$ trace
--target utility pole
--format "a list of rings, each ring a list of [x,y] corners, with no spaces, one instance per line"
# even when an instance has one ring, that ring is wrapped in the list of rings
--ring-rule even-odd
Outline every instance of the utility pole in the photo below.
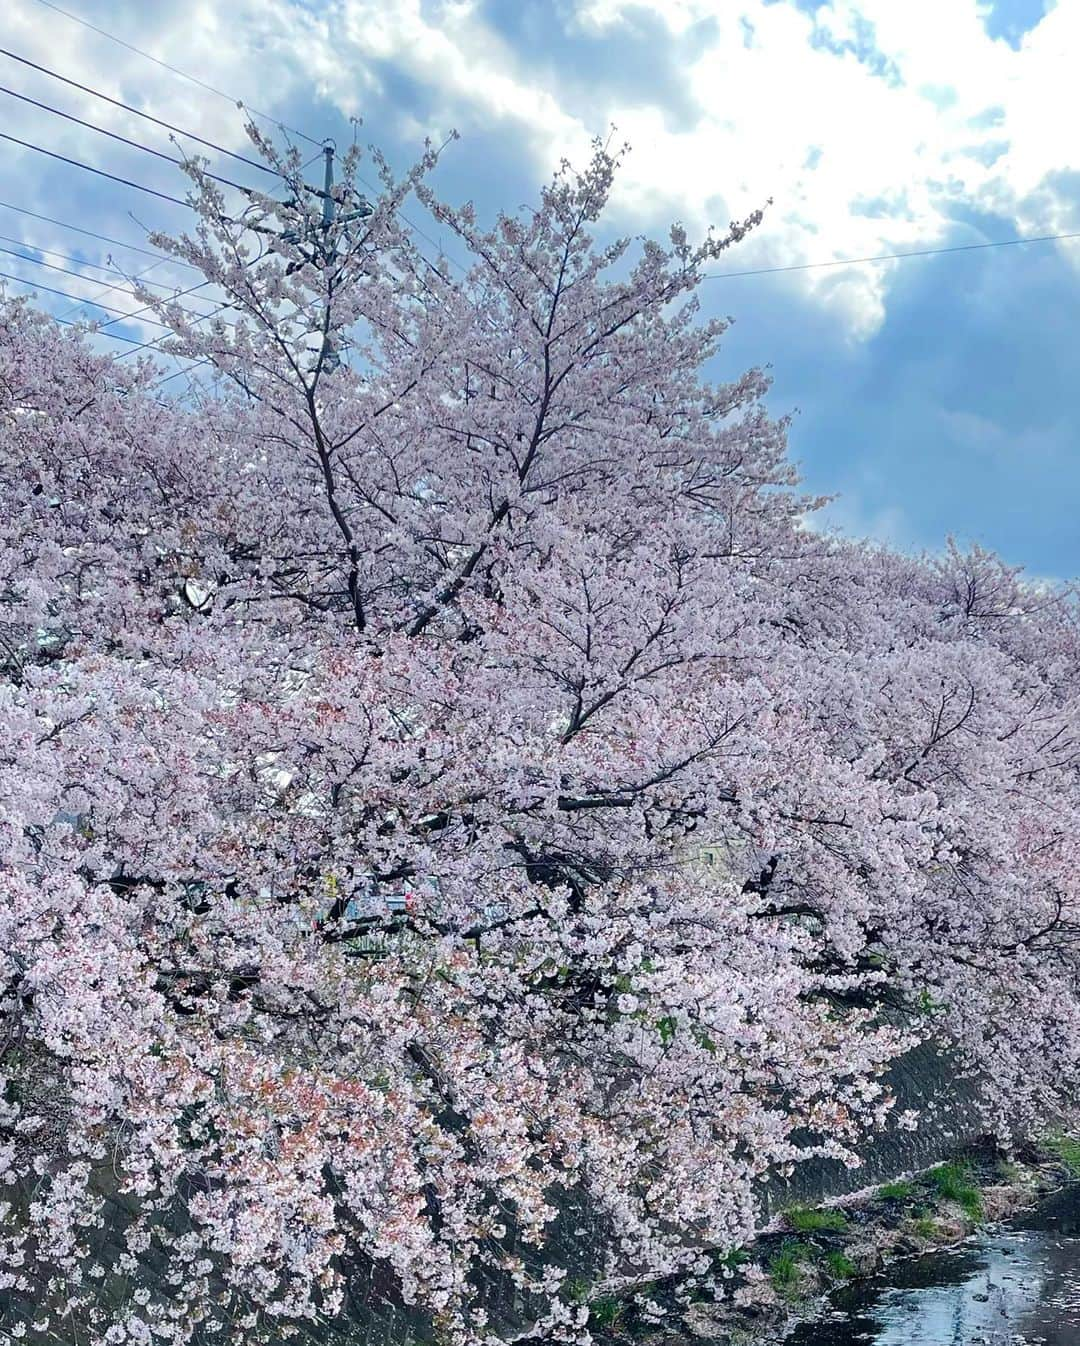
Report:
[[[337,255],[337,241],[333,231],[335,225],[347,224],[356,219],[368,218],[373,212],[373,207],[361,196],[356,209],[338,215],[337,202],[333,192],[335,147],[333,142],[328,140],[323,147],[324,163],[324,176],[323,187],[320,193],[322,197],[321,240],[313,239],[314,248],[325,267],[329,267]],[[340,366],[341,360],[325,325],[320,358],[321,366],[328,371]],[[300,231],[291,230],[281,235],[286,242],[301,243],[303,235]]]
[[[324,180],[322,213],[324,241],[324,248],[329,248],[328,264],[336,252],[336,239],[332,239],[331,232],[336,213],[336,203],[333,196],[333,163],[335,151],[333,142],[327,142],[324,146]],[[330,372],[339,367],[341,360],[325,326],[321,356],[321,366]]]
[[[335,149],[332,142],[328,142],[322,150],[325,158],[324,173],[323,222],[324,230],[328,230],[334,220],[336,203],[332,195],[333,179],[333,164]]]

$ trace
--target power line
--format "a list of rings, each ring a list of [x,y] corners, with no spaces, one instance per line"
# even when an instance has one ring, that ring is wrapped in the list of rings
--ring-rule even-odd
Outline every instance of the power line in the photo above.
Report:
[[[140,109],[83,84],[4,48],[0,48],[0,54],[88,94],[161,127],[198,143],[219,153],[230,156],[248,166],[277,177],[275,170],[266,165],[196,134],[178,127]]]
[[[844,259],[761,268],[732,272],[711,273],[701,276],[703,280],[747,277],[871,263],[882,263],[887,261],[1039,243],[1073,240],[1080,238],[1080,232],[1072,232],[1023,237],[968,244],[946,246]]]
[[[119,315],[114,321],[120,321],[136,318],[137,314],[130,313],[102,303],[84,299],[68,291],[44,285],[40,285],[17,275],[0,270],[0,278],[20,284],[36,291],[41,291],[74,301],[79,304],[92,306]],[[160,326],[169,330],[168,325],[155,319],[139,319],[145,323]],[[137,312],[145,312],[145,309]],[[107,326],[112,324],[101,324]]]
[[[702,280],[729,279],[865,264],[877,264],[889,261],[961,252],[1057,241],[1071,241],[1080,238],[1080,232],[1067,232],[976,243],[828,260],[824,261],[705,274]],[[54,217],[48,216],[4,200],[0,200],[1,207],[125,250],[168,261],[173,265],[197,272],[199,268],[189,263],[124,240],[119,240]],[[96,169],[0,132],[1,136],[16,143],[119,182],[159,196],[163,194]],[[442,245],[413,222],[399,209],[402,220],[410,230],[426,240],[461,271],[467,270],[463,264],[443,250]],[[303,167],[308,168],[322,153],[322,147]],[[163,197],[174,204],[190,205],[173,197]],[[361,183],[378,192],[374,185],[360,176]],[[310,143],[317,144],[312,138],[304,136]],[[38,3],[46,4],[48,0],[38,0]]]
[[[110,332],[91,328],[88,335],[99,335],[108,339],[134,345],[141,345],[137,338],[127,336],[123,334]],[[87,331],[82,322],[54,315],[48,315],[50,320],[63,325],[80,328],[83,332]]]
[[[132,348],[119,353],[112,357],[114,363],[140,351],[153,349],[157,348],[162,341],[167,340],[172,332],[166,332],[161,335],[148,341],[136,342],[131,338]],[[209,357],[203,357],[190,364],[187,370],[178,370],[155,383],[154,388],[160,387],[162,383],[167,382],[183,373],[199,367],[214,363]],[[232,305],[223,303],[202,318],[210,318]],[[193,358],[189,357],[178,356],[174,353],[158,351],[158,353],[172,354],[174,358]]]
[[[98,281],[94,278],[86,277],[79,272],[74,272],[8,248],[0,247],[0,253],[7,254],[29,263],[60,272],[98,285],[105,290],[117,290],[130,294],[126,287]],[[119,275],[123,277],[124,273],[115,267],[108,267],[55,251],[38,247],[23,240],[0,235],[0,239],[18,244],[24,248],[31,248],[46,255],[57,256],[81,266],[85,266]],[[161,289],[167,292],[166,296],[161,302],[175,302],[212,284],[211,280],[205,279],[180,291],[162,282],[143,282],[149,287]],[[127,244],[118,243],[118,246],[129,247],[133,250],[155,258],[155,262],[132,278],[132,282],[141,280],[149,271],[162,264],[175,264],[198,272],[198,268],[186,263],[177,261],[165,254],[156,253]],[[65,222],[38,215],[0,200],[1,206],[27,214],[65,228],[69,228],[106,242],[119,242],[100,235],[80,229]],[[194,320],[213,316],[224,308],[233,306],[227,302],[203,314],[181,307],[181,311]],[[154,310],[150,304],[124,316],[131,318],[135,318]],[[94,304],[94,300],[71,296],[79,306],[89,303]],[[207,295],[208,302],[213,302]]]
[[[102,177],[188,209],[192,209],[191,203],[136,182],[113,174],[50,150],[36,144],[22,140],[0,130],[0,138]]]
[[[151,271],[164,264],[162,260],[152,263],[135,274],[132,280],[141,280]],[[65,310],[64,314],[59,316],[68,317],[78,311],[79,304]],[[92,299],[97,299],[107,292],[108,286],[103,289],[99,289],[92,297]],[[119,274],[123,275],[122,271]]]
[[[190,263],[170,257],[165,254],[95,232],[62,220],[44,215],[6,201],[0,200],[0,207],[7,209],[72,232],[78,233],[104,243],[130,251],[167,261],[178,267],[198,271],[197,267]]]
[[[8,88],[0,84],[0,93],[17,99],[130,147],[149,154],[174,166],[183,168],[184,161],[67,112]],[[206,177],[248,195],[253,190],[207,170],[203,170]]]
[[[0,254],[11,256],[28,263],[98,285],[100,289],[119,291],[130,296],[130,291],[124,286],[99,281],[94,278],[87,277],[80,272],[63,267],[38,258],[31,257],[10,248],[0,247]],[[79,303],[94,302],[89,300],[80,300]]]
[[[82,323],[66,318],[48,315],[52,321],[71,327],[78,327],[86,334],[93,336],[99,335],[107,339],[131,345],[134,349],[123,352],[113,358],[113,362],[127,355],[135,353],[153,343],[140,342],[135,338],[98,329],[91,329],[88,334]],[[180,368],[151,385],[151,391],[154,391],[172,379],[189,373],[193,370],[212,362],[207,359],[201,359],[184,368]],[[185,358],[174,355],[174,359]]]
[[[35,291],[42,291],[75,301],[77,305],[88,305],[118,315],[104,323],[93,320],[92,335],[100,335],[130,344],[134,349],[115,357],[119,359],[140,350],[151,349],[174,334],[168,324],[140,316],[153,310],[149,306],[130,312],[117,309],[109,305],[77,296],[57,288],[42,285],[0,270],[0,278],[12,281]],[[109,332],[105,329],[117,323],[136,319],[146,324],[155,325],[164,329],[162,335],[149,341]],[[231,303],[223,303],[208,313],[194,316],[194,321],[202,321],[213,317],[225,309],[232,307]],[[71,326],[81,326],[81,324],[66,317],[49,314],[51,320]]]
[[[45,248],[21,238],[0,234],[0,242],[11,243],[23,248],[28,248],[43,255],[55,257],[81,266],[114,274],[123,274],[118,268],[99,263],[95,263],[57,250]],[[0,251],[7,252],[11,250],[0,247]],[[36,260],[30,257],[25,260]]]
[[[236,106],[246,107],[247,111],[287,132],[295,135],[313,145],[321,145],[314,138],[274,117],[248,105],[204,81],[184,71],[117,37],[113,34],[62,8],[51,0],[37,0],[38,3],[51,10],[144,58],[199,87],[224,99]]]
[[[205,314],[199,316],[194,320],[197,322],[212,318],[226,309],[234,307],[230,302],[224,302]],[[155,347],[162,341],[167,339],[172,333],[172,328],[159,337],[141,343],[136,349],[150,349]],[[130,354],[134,354],[135,350],[122,353],[114,358],[121,359]],[[200,361],[204,363],[209,361]]]
[[[0,248],[0,252],[77,279],[87,280],[99,286],[99,293],[106,290],[117,291],[132,299],[138,299],[127,287],[99,282],[83,276],[78,272],[69,270],[16,252],[10,249]],[[212,316],[222,308],[232,306],[228,302],[205,314],[178,305],[182,313],[190,319],[197,320]],[[199,285],[193,286],[166,297],[160,302],[174,302],[179,298],[192,293],[208,285],[210,281],[204,281]],[[123,314],[125,318],[132,319],[139,318],[143,314],[155,311],[152,305],[145,305],[137,310]],[[102,307],[95,298],[71,296],[76,302],[76,307],[87,304]],[[27,280],[22,280],[26,284],[37,284]],[[169,324],[157,324],[166,327]]]
[[[6,247],[0,246],[0,254],[9,255],[25,262],[93,283],[103,290],[119,291],[130,294],[129,286],[103,282],[96,278],[84,276],[82,272],[68,269],[63,267]],[[46,249],[36,248],[34,244],[22,243],[22,247],[32,248],[48,255],[60,257],[78,265],[108,272],[123,277],[123,273],[116,268],[83,261],[78,258]],[[172,292],[176,288],[162,282],[143,282],[146,286]],[[0,239],[21,243],[18,239],[6,240],[6,236],[0,235]]]
[[[212,361],[204,358],[194,363],[183,369],[179,369],[157,381],[152,385],[152,389],[155,391],[168,382],[185,374],[190,374],[193,370],[205,365],[211,365]]]
[[[210,318],[225,309],[236,307],[231,301],[224,301],[205,314],[196,314],[178,305],[181,311],[195,322]],[[197,284],[177,292],[169,302],[173,302],[206,287],[213,282],[205,280]],[[155,311],[153,305],[147,305],[127,316],[132,317],[138,317],[142,314]],[[161,337],[148,344],[152,345],[166,338]],[[158,323],[157,325],[168,327],[168,324]]]
[[[141,342],[135,338],[94,328],[86,334],[94,336],[99,335],[107,339],[131,345],[133,349],[113,357],[113,362],[146,347],[154,343]],[[207,359],[201,359],[184,368],[180,368],[151,385],[151,392],[172,379],[190,373],[192,370],[212,362]],[[49,315],[51,320],[70,327],[78,327],[85,333],[82,323],[66,318]],[[185,358],[174,355],[174,359]]]
[[[123,352],[113,358],[113,362],[155,343],[140,342],[137,338],[129,337],[119,333],[113,333],[94,327],[88,334],[131,345],[134,349]],[[156,390],[164,383],[212,362],[206,359],[202,359],[180,369],[151,385],[151,391]],[[71,327],[77,327],[86,333],[82,323],[66,318],[49,314],[50,320]],[[174,355],[174,359],[185,358]]]
[[[436,249],[438,255],[444,257],[456,267],[464,276],[467,272],[467,267],[457,259],[446,252],[442,245],[417,225],[399,208],[397,212],[408,229],[415,234],[424,239]],[[375,190],[369,183],[364,182],[370,189]]]
[[[450,254],[446,253],[441,243],[436,240],[406,215],[403,209],[398,206],[396,213],[411,232],[424,239],[437,250],[438,255],[444,257],[456,267],[464,275],[467,271],[467,267]],[[381,189],[362,175],[357,173],[358,180],[371,191],[374,196],[378,197]]]
[[[186,136],[218,152],[229,155],[252,167],[277,176],[274,169],[176,126],[8,50],[0,47],[0,54],[180,135]],[[49,8],[212,92],[234,103],[238,100],[167,64],[46,0],[38,0]],[[179,161],[124,137],[0,86],[0,91],[62,116],[175,164]],[[434,247],[464,274],[466,267],[455,258],[445,253],[441,245],[399,209],[398,213],[409,229]],[[250,106],[247,110],[319,147],[321,153],[321,142]],[[209,177],[243,191],[250,190],[208,172]],[[361,176],[360,181],[377,194],[378,188]],[[302,167],[307,167],[319,157],[318,153]]]
[[[12,210],[74,232],[156,259],[152,264],[136,274],[134,280],[140,280],[150,271],[163,264],[169,264],[198,272],[198,268],[191,264],[169,256],[84,229],[67,222],[40,214],[4,201],[0,201],[0,207]],[[95,269],[106,270],[110,269],[93,263],[85,263],[81,260],[52,250],[39,248],[35,250],[54,256],[58,256],[85,266],[90,266]],[[174,300],[180,298],[204,288],[212,282],[204,280],[196,284],[176,292],[170,297]],[[79,299],[67,313],[73,313],[80,307],[87,303],[95,303],[94,299]],[[34,246],[20,239],[6,239],[25,248]],[[134,312],[131,316],[136,317],[151,310],[148,305]],[[133,339],[125,338],[141,348],[155,343],[137,342]],[[158,288],[166,289],[170,288],[160,283],[148,282]],[[57,321],[66,321],[66,315],[53,315]],[[213,316],[222,306],[202,316]],[[111,268],[115,273],[122,275],[118,268]],[[99,328],[103,335],[113,335]],[[105,289],[118,288],[106,284]],[[36,259],[24,257],[24,260],[33,261]],[[160,336],[157,341],[165,338]]]

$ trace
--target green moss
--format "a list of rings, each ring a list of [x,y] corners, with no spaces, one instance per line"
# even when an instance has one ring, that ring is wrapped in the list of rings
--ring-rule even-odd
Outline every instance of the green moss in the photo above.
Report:
[[[883,1200],[906,1200],[911,1196],[914,1190],[914,1184],[908,1181],[898,1181],[881,1186],[878,1191],[878,1197]]]
[[[955,1202],[973,1219],[980,1219],[983,1214],[983,1206],[981,1194],[971,1180],[969,1165],[961,1161],[941,1165],[931,1170],[927,1176],[942,1199]]]
[[[769,1274],[775,1288],[782,1293],[793,1289],[798,1279],[799,1266],[809,1258],[811,1251],[806,1245],[788,1240],[778,1250],[769,1263]]]
[[[840,1210],[815,1209],[806,1207],[795,1207],[783,1212],[783,1218],[790,1228],[800,1233],[812,1233],[822,1231],[841,1231],[847,1228],[847,1219]]]
[[[839,1280],[846,1280],[853,1276],[856,1270],[855,1264],[847,1255],[840,1251],[834,1250],[826,1253],[823,1259],[823,1263],[833,1278]]]
[[[564,1282],[562,1288],[562,1295],[564,1299],[572,1303],[581,1304],[587,1301],[591,1287],[590,1282],[584,1278],[576,1277],[568,1277]]]
[[[913,1227],[915,1231],[921,1238],[929,1240],[934,1238],[937,1234],[938,1230],[937,1221],[931,1216],[924,1215],[916,1218],[913,1222]]]
[[[625,1312],[625,1305],[623,1301],[612,1296],[604,1296],[591,1301],[589,1305],[589,1324],[590,1328],[612,1331],[617,1328]]]
[[[1059,1159],[1074,1178],[1080,1175],[1080,1138],[1060,1134],[1049,1137],[1046,1142],[1048,1147]]]

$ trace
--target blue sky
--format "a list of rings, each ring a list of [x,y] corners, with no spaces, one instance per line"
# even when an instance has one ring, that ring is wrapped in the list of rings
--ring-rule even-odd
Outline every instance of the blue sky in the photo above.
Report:
[[[590,136],[615,128],[633,147],[613,202],[612,227],[623,233],[661,232],[676,217],[694,231],[740,216],[772,197],[764,226],[717,270],[741,271],[1080,230],[1080,98],[1073,57],[1080,48],[1080,0],[426,0],[197,0],[183,7],[160,0],[64,0],[64,10],[315,137],[351,138],[350,116],[363,117],[362,135],[404,165],[425,136],[460,130],[438,170],[438,185],[450,199],[472,198],[483,214],[528,201],[562,156],[582,160]],[[1080,574],[1080,429],[1080,241],[961,252],[875,265],[840,266],[715,279],[706,287],[705,308],[736,319],[714,375],[734,376],[749,363],[771,364],[775,412],[797,411],[790,442],[810,489],[840,496],[826,514],[830,525],[910,549],[939,549],[948,534],[991,547],[1040,578]],[[242,119],[234,105],[36,0],[7,0],[2,46],[226,146],[243,149]],[[148,226],[181,226],[184,212],[166,203],[0,141],[0,200],[136,244]],[[0,244],[78,272],[73,278],[0,253],[0,270],[124,307],[123,279],[89,264],[137,269],[151,261],[2,206]],[[181,185],[169,166],[3,94],[5,132],[171,193]],[[171,153],[167,138],[128,114],[6,58],[0,84]],[[40,303],[69,318],[79,311],[72,301],[40,291]],[[151,278],[181,284],[184,274],[158,266]],[[157,333],[134,322],[111,330],[149,337]]]

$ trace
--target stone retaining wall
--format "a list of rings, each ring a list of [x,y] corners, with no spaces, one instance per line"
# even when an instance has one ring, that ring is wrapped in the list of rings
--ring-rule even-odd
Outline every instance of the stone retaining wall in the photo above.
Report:
[[[861,1166],[851,1169],[836,1161],[814,1160],[798,1165],[789,1179],[773,1178],[761,1191],[762,1225],[783,1208],[795,1205],[813,1206],[939,1163],[978,1138],[974,1086],[960,1078],[949,1055],[926,1043],[897,1061],[888,1078],[897,1098],[896,1114],[911,1108],[921,1113],[917,1130],[903,1130],[894,1123],[866,1143]],[[434,1337],[430,1320],[401,1303],[384,1268],[357,1258],[350,1268],[345,1309],[332,1323],[301,1329],[298,1340],[310,1346],[319,1341],[334,1346],[400,1346]],[[542,1256],[568,1270],[575,1279],[587,1282],[600,1275],[604,1259],[605,1230],[597,1212],[577,1198],[565,1200]],[[506,1339],[523,1334],[536,1311],[507,1276],[485,1272],[479,1290],[495,1331]],[[104,1219],[91,1236],[98,1259],[110,1269],[123,1249],[123,1230],[134,1212],[129,1199],[120,1196],[108,1171],[102,1171]],[[0,1335],[19,1321],[26,1322],[25,1346],[87,1339],[85,1332],[63,1336],[35,1334],[29,1325],[40,1313],[46,1298],[43,1285],[22,1296],[0,1289]],[[156,1297],[169,1293],[160,1276],[163,1256],[150,1253],[134,1277],[109,1274],[99,1288],[99,1301],[120,1306],[140,1284],[152,1288]],[[504,1248],[535,1263],[537,1252],[515,1244],[512,1235]]]
[[[961,1075],[951,1054],[925,1042],[899,1059],[885,1077],[897,1100],[889,1125],[882,1133],[872,1136],[860,1150],[862,1163],[853,1169],[836,1160],[814,1159],[799,1164],[790,1178],[771,1180],[762,1191],[763,1224],[782,1209],[792,1206],[815,1206],[897,1178],[904,1174],[929,1168],[979,1139],[985,1129],[978,1122],[977,1085]],[[896,1121],[906,1110],[918,1111],[919,1117],[916,1129],[903,1129]]]

